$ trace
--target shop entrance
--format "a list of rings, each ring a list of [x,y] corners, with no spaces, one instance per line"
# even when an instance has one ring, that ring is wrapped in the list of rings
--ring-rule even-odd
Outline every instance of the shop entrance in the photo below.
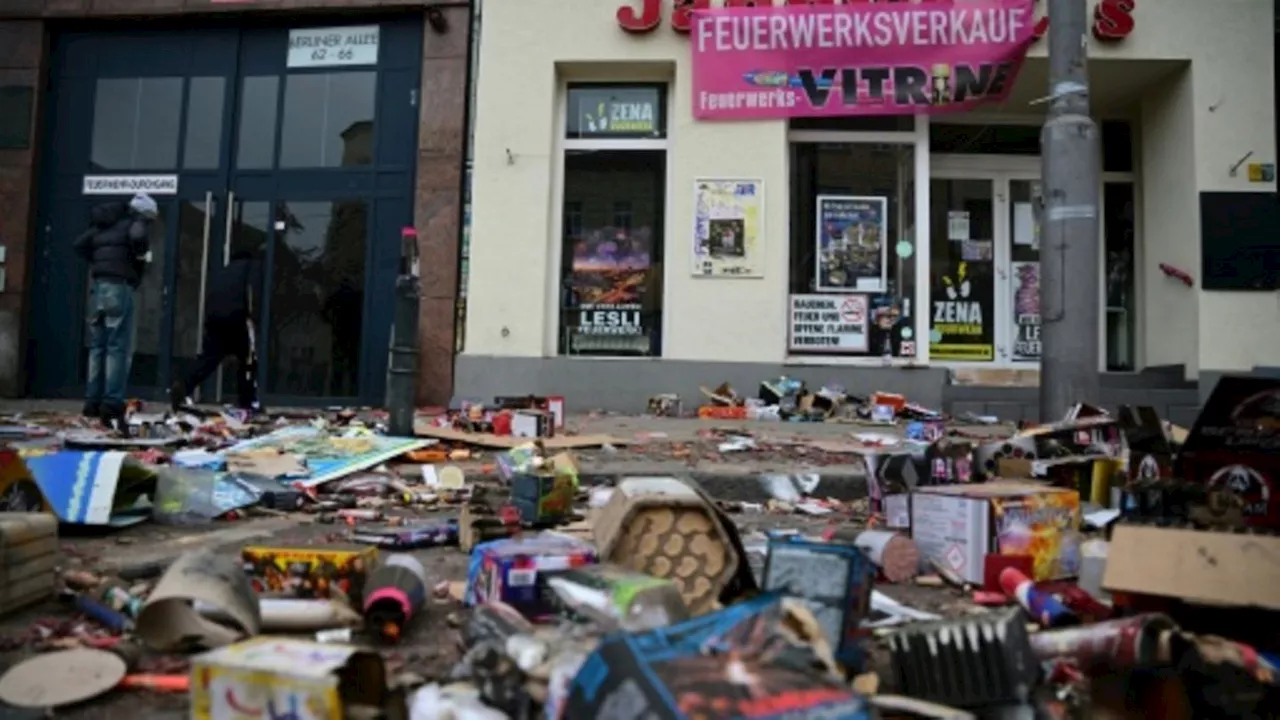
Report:
[[[1040,357],[1039,322],[1039,236],[1035,208],[1039,196],[1040,171],[1038,158],[1014,157],[940,156],[931,158],[930,217],[930,360],[936,362],[1036,368]]]
[[[359,22],[239,27],[157,28],[65,33],[54,37],[38,230],[28,363],[30,395],[75,398],[84,391],[88,268],[70,249],[93,205],[146,190],[160,203],[160,217],[152,226],[151,259],[135,301],[136,347],[129,386],[130,395],[155,399],[190,370],[201,349],[201,328],[209,276],[235,254],[246,251],[261,265],[265,282],[258,335],[259,385],[268,404],[377,403],[383,392],[401,228],[411,225],[422,35],[420,21],[361,17]],[[233,396],[234,387],[216,377],[201,388],[204,400]]]

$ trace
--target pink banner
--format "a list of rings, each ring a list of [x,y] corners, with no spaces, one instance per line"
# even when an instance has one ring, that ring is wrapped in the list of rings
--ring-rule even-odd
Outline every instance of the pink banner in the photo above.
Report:
[[[894,115],[964,111],[982,103],[1003,100],[1011,89],[1034,33],[1033,0],[943,0],[918,4],[856,4],[695,10],[692,24],[693,114],[701,120],[741,120],[819,116]]]

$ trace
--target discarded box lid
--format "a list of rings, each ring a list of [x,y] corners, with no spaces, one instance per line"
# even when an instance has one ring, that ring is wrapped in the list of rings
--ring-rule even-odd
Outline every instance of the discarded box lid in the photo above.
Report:
[[[14,706],[28,708],[51,708],[81,702],[102,695],[118,685],[127,672],[125,661],[117,654],[101,650],[81,648],[41,654],[11,667],[0,679],[0,701]]]
[[[689,609],[695,615],[710,611],[727,589],[745,582],[747,588],[755,585],[745,561],[740,539],[732,522],[723,517],[712,501],[692,485],[672,477],[631,477],[619,482],[608,503],[600,511],[592,526],[601,561],[614,563],[633,570],[676,582]]]
[[[326,644],[284,637],[262,636],[202,654],[193,659],[191,689],[192,717],[204,720],[268,713],[273,717],[344,717],[351,706],[383,708],[389,699],[384,663],[377,653],[344,645]]]
[[[1190,602],[1257,607],[1280,611],[1280,565],[1272,559],[1280,557],[1280,537],[1245,533],[1229,533],[1125,524],[1114,527],[1109,547],[1102,585],[1108,591],[1176,598]]]

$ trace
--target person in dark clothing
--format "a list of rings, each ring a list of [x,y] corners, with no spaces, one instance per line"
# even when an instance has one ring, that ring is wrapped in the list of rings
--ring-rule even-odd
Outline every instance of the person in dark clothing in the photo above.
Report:
[[[90,264],[91,286],[90,305],[88,312],[90,343],[84,416],[100,418],[118,431],[127,432],[125,391],[130,373],[135,335],[134,295],[150,257],[148,242],[149,223],[159,214],[155,201],[145,194],[139,194],[129,203],[117,201],[100,204],[91,210],[91,226],[73,242],[73,251]]]
[[[176,382],[171,389],[171,401],[174,409],[194,403],[188,395],[218,369],[225,358],[232,356],[237,359],[237,407],[253,412],[262,411],[257,397],[256,370],[255,316],[262,287],[261,266],[248,250],[239,250],[232,255],[229,264],[212,274],[207,291],[202,350],[196,365],[184,380]]]

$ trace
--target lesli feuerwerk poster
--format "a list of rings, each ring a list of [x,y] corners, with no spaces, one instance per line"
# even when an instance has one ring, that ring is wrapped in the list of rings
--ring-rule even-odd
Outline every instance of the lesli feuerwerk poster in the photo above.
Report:
[[[572,244],[571,273],[566,290],[568,310],[565,326],[568,332],[568,353],[575,354],[648,355],[651,348],[652,314],[645,312],[646,303],[653,301],[648,292],[652,266],[652,233],[649,227],[634,228],[606,227],[586,231],[579,237],[569,239]]]
[[[717,277],[762,277],[763,227],[763,181],[748,179],[697,179],[695,183],[695,221],[693,251],[694,255],[693,272],[694,276]]]
[[[883,197],[819,195],[817,199],[816,247],[816,289],[821,292],[855,292],[880,293],[885,291],[887,261],[887,199]]]
[[[1013,345],[1013,356],[1015,360],[1039,360],[1041,356],[1041,347],[1040,326],[1041,322],[1040,305],[1040,268],[1038,262],[1012,262],[1015,339]]]

